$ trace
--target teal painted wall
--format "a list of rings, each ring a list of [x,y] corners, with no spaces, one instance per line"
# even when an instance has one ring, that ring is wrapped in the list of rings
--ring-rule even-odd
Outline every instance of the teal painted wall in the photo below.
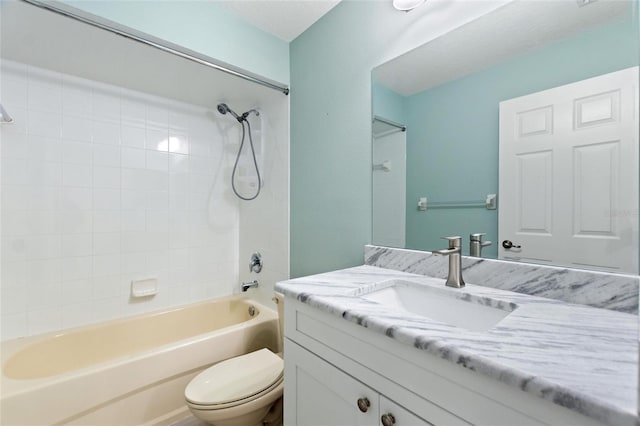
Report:
[[[406,113],[407,103],[406,98],[390,89],[375,82],[372,82],[372,90],[373,94],[372,101],[372,106],[373,114],[400,124],[406,124],[407,118]]]
[[[290,44],[292,98],[290,102],[291,143],[290,190],[291,273],[293,277],[363,264],[363,245],[371,242],[371,70],[376,66],[472,19],[472,14],[496,7],[495,2],[426,2],[424,6],[409,13],[396,12],[389,1],[343,1]]]
[[[493,2],[462,2],[464,8],[454,9],[456,3],[426,2],[424,6],[409,13],[399,13],[392,10],[388,2],[344,1],[290,44],[292,93],[291,98],[291,277],[363,264],[363,245],[371,242],[371,84],[370,72],[374,67],[464,23],[468,9]],[[413,209],[412,197],[407,199]],[[485,226],[481,222],[473,228]]]
[[[61,0],[69,5],[182,46],[259,75],[285,84],[289,83],[289,43],[255,27],[235,14],[221,2],[183,0],[179,1],[130,0],[126,1],[93,1]]]
[[[476,208],[436,209],[420,212],[416,209],[417,198],[425,196],[434,201],[463,200],[483,200],[488,193],[498,193],[498,105],[501,101],[633,66],[638,65],[637,21],[630,16],[626,19],[589,30],[546,47],[514,58],[483,71],[406,98],[408,134],[407,139],[407,248],[429,250],[443,246],[440,236],[459,235],[464,237],[475,232],[487,232],[486,240],[495,242],[482,253],[489,257],[497,257],[498,221],[497,211]],[[389,94],[383,94],[384,99],[389,99]],[[374,99],[378,98],[378,92],[374,92]]]

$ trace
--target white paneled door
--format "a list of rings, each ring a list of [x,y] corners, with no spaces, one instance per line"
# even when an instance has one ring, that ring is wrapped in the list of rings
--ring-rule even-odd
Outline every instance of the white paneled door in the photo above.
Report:
[[[500,103],[500,155],[499,184],[501,199],[499,211],[499,258],[638,274],[638,66],[627,69],[509,100]]]

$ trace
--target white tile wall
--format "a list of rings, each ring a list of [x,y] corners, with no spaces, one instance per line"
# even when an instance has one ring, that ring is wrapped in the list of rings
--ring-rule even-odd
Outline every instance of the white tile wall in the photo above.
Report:
[[[231,293],[238,285],[239,204],[230,191],[227,178],[235,153],[216,145],[232,137],[220,134],[225,129],[238,130],[229,126],[220,126],[203,108],[3,60],[0,80],[4,105],[16,120],[15,124],[1,126],[1,302],[1,340],[80,325]],[[131,300],[129,286],[132,278],[158,276],[160,294],[147,300]]]
[[[266,304],[271,304],[274,283],[289,278],[289,163],[288,110],[284,104],[287,99],[277,98],[268,106],[262,109],[262,130],[265,140],[261,174],[266,181],[259,196],[253,201],[240,203],[240,281],[250,281],[257,279],[260,284],[259,288],[249,290],[250,296]],[[256,251],[260,252],[263,257],[264,267],[260,274],[249,272],[247,267],[251,254]]]

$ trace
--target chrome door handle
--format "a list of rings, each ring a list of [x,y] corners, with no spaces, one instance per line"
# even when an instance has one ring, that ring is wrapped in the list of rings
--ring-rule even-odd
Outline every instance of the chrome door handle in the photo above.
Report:
[[[517,248],[521,248],[521,246],[519,245],[514,245],[512,241],[508,240],[504,240],[502,243],[502,247],[508,250],[508,249]]]

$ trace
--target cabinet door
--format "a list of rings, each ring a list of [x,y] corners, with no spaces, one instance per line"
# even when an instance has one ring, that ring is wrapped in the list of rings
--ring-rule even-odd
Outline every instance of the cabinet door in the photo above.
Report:
[[[300,426],[319,426],[338,425],[358,426],[365,425],[372,426],[378,424],[378,394],[374,391],[340,370],[297,345],[287,340],[285,371],[285,424]]]
[[[392,424],[395,426],[434,426],[434,424],[426,421],[401,406],[381,395],[379,396],[379,404],[380,414],[378,424],[385,426]],[[388,416],[386,420],[384,416]]]

